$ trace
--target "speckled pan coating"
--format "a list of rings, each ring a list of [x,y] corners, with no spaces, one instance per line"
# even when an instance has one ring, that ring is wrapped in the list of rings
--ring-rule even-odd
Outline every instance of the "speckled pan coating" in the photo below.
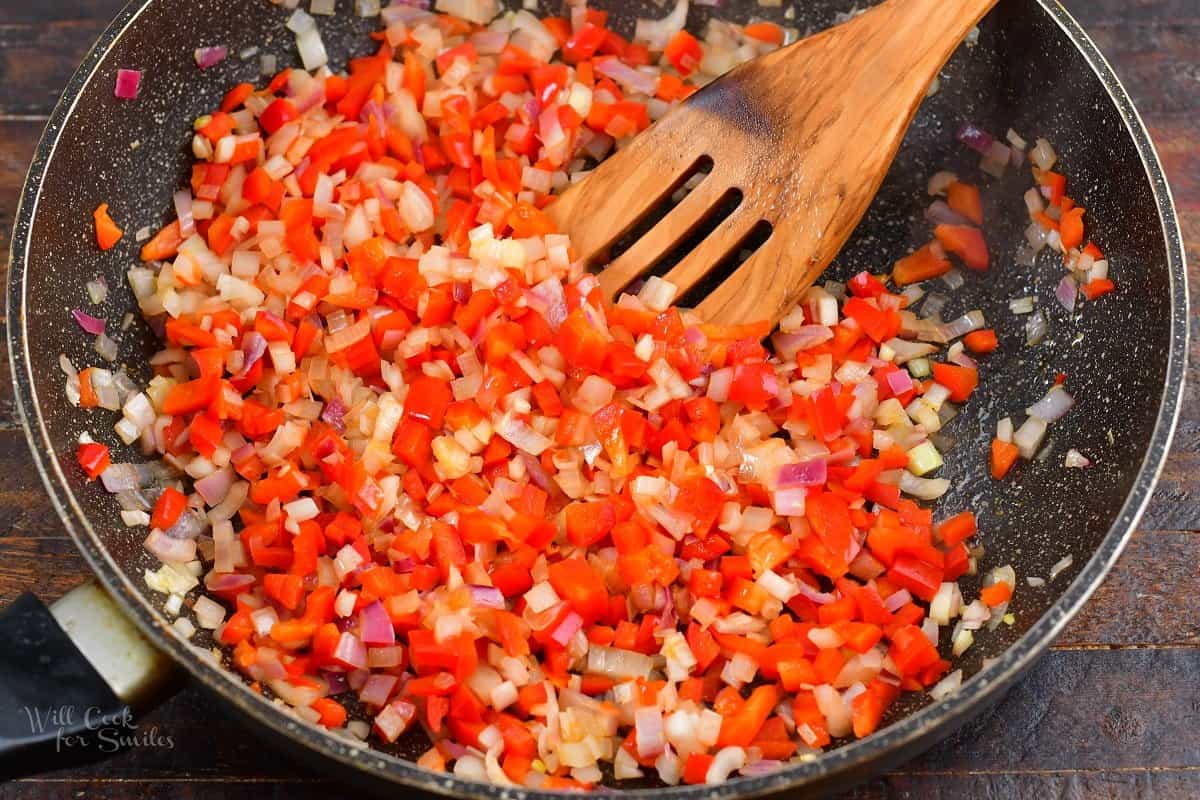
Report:
[[[983,387],[944,432],[959,441],[943,473],[955,482],[941,513],[975,508],[989,553],[984,566],[1012,563],[1021,577],[1012,607],[1017,624],[979,637],[964,663],[971,678],[960,693],[939,704],[903,703],[890,727],[798,767],[709,789],[640,787],[634,794],[681,798],[753,796],[803,788],[816,791],[853,783],[922,750],[986,707],[1040,654],[1103,578],[1137,522],[1163,463],[1179,407],[1186,350],[1187,291],[1180,234],[1165,179],[1144,127],[1111,70],[1074,21],[1053,0],[1004,0],[983,25],[978,44],[961,49],[943,73],[940,92],[923,107],[874,206],[830,274],[842,279],[863,268],[879,271],[929,237],[921,216],[927,175],[946,165],[983,184],[993,269],[954,293],[946,315],[979,307],[1001,334],[1002,348],[985,360]],[[18,401],[37,468],[66,526],[97,574],[146,633],[272,741],[297,748],[311,762],[377,789],[400,784],[448,795],[480,797],[553,796],[462,782],[424,772],[399,757],[420,751],[412,740],[390,753],[351,746],[295,719],[246,689],[240,679],[197,654],[166,625],[140,575],[152,561],[139,544],[144,534],[121,527],[114,500],[84,481],[72,458],[78,432],[89,428],[115,444],[108,415],[83,413],[65,402],[57,359],[63,351],[78,365],[97,361],[68,311],[87,305],[84,281],[103,274],[112,290],[103,311],[113,329],[134,303],[122,273],[137,260],[133,231],[165,222],[173,191],[187,175],[190,122],[236,81],[257,79],[258,60],[241,61],[237,52],[252,45],[279,57],[280,66],[295,63],[293,36],[282,27],[287,13],[263,0],[156,0],[132,3],[106,31],[70,83],[46,130],[24,189],[13,239],[8,301],[8,340]],[[1051,294],[1063,271],[1048,253],[1031,269],[1015,266],[1014,255],[1026,217],[1019,195],[1029,184],[1025,169],[997,182],[982,176],[952,135],[968,119],[1002,135],[1010,125],[1025,136],[1052,139],[1113,267],[1118,293],[1067,315]],[[997,417],[1032,404],[1061,370],[1080,405],[1051,432],[1049,456],[996,483],[985,477],[986,449]],[[349,15],[350,0],[338,0],[340,16],[318,18],[335,65],[370,48],[364,34],[375,24]],[[1034,349],[1024,346],[1023,319],[1007,311],[1010,296],[1033,294],[1052,325],[1046,342]],[[128,235],[115,250],[101,254],[92,242],[91,210],[105,200]],[[827,26],[851,2],[802,0],[791,23],[802,31]],[[136,375],[154,343],[141,321],[119,338],[122,358]],[[112,96],[117,68],[145,69],[139,100],[127,103]],[[656,4],[601,2],[628,33],[635,17],[665,14]],[[192,59],[196,46],[228,44],[231,58],[202,73]],[[735,0],[720,11],[725,18],[782,17],[782,11]],[[1073,566],[1044,588],[1028,588],[1023,576],[1042,576],[1065,555],[1073,555]],[[1080,449],[1097,463],[1087,471],[1061,467],[1068,447]],[[710,9],[697,7],[689,23],[697,32]],[[134,457],[118,446],[116,461]]]

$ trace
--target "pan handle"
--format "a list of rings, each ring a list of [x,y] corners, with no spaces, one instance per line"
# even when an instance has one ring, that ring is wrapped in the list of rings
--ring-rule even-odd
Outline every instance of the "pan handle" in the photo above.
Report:
[[[147,709],[165,697],[176,682],[174,663],[145,639],[106,592],[94,580],[77,587],[49,607],[29,592],[0,612],[0,779],[5,780],[101,759],[116,752],[137,735],[132,713]]]

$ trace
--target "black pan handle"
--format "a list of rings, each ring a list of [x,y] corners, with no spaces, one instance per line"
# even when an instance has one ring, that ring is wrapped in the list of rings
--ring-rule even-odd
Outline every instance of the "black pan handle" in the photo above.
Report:
[[[142,636],[107,593],[95,581],[80,585],[50,607],[28,592],[0,612],[0,778],[5,780],[103,759],[139,740],[134,711],[143,711],[163,698],[175,683],[173,663]]]

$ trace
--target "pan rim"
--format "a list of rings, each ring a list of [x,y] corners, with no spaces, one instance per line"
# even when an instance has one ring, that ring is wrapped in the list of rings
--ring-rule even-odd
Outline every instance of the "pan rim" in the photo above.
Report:
[[[1039,6],[1073,43],[1106,90],[1135,145],[1152,190],[1164,240],[1169,278],[1170,342],[1166,373],[1154,429],[1133,486],[1095,553],[1045,614],[995,661],[964,684],[974,690],[960,692],[904,718],[873,735],[832,750],[811,761],[762,776],[741,778],[716,786],[621,790],[604,787],[598,793],[640,798],[751,797],[845,777],[868,764],[912,749],[938,729],[949,730],[972,715],[1025,672],[1083,605],[1118,558],[1146,508],[1166,459],[1182,405],[1188,340],[1189,301],[1183,241],[1169,185],[1145,125],[1114,71],[1081,26],[1056,0],[1036,0]],[[195,648],[178,635],[107,553],[59,467],[37,399],[25,326],[25,283],[32,226],[41,199],[42,185],[60,139],[80,97],[113,45],[155,1],[135,0],[124,8],[96,42],[66,87],[47,124],[22,188],[12,235],[7,296],[7,343],[15,392],[15,404],[36,467],[56,512],[95,575],[149,639],[172,656],[190,675],[257,722],[320,754],[381,780],[441,794],[482,798],[557,798],[563,793],[482,784],[426,771],[411,762],[373,749],[354,746],[342,739],[301,721],[250,691],[241,680],[210,660],[197,658]]]

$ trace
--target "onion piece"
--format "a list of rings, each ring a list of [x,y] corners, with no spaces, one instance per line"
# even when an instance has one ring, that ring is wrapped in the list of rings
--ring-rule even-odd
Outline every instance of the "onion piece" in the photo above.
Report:
[[[144,547],[161,561],[165,563],[185,563],[192,560],[196,557],[197,547],[195,540],[172,537],[157,529],[152,529],[150,533],[144,542]]]
[[[206,69],[216,65],[225,59],[228,53],[227,47],[223,45],[212,46],[197,48],[194,53],[194,57],[197,64],[200,69]]]
[[[390,646],[395,644],[395,631],[392,623],[381,601],[377,600],[362,608],[359,614],[359,631],[362,644],[366,646]]]
[[[907,589],[901,589],[888,596],[884,601],[885,608],[890,612],[896,612],[901,608],[912,602],[912,596]]]
[[[218,506],[228,493],[234,482],[234,472],[226,466],[195,482],[194,487],[196,491],[209,507]]]
[[[136,100],[138,97],[142,73],[141,71],[121,68],[123,69],[118,69],[114,91],[114,95],[121,99],[132,100]]]
[[[1033,313],[1025,324],[1026,338],[1026,342],[1028,346],[1034,346],[1042,342],[1048,330],[1048,323],[1043,313],[1039,310]]]
[[[103,319],[95,317],[79,309],[75,309],[70,312],[81,329],[87,333],[93,335],[99,335],[105,333],[106,321]]]
[[[615,57],[599,58],[594,63],[596,72],[612,79],[624,89],[635,94],[652,95],[657,91],[658,81],[657,77],[629,66]],[[687,0],[679,0],[686,10]]]
[[[1017,445],[1019,453],[1023,458],[1030,459],[1035,455],[1041,444],[1047,430],[1047,422],[1040,417],[1031,415],[1026,420],[1015,432],[1013,436],[1013,443]]]
[[[995,140],[992,135],[971,123],[966,123],[958,130],[956,137],[959,141],[982,155],[988,154]]]
[[[328,55],[319,31],[315,28],[296,35],[296,45],[305,69],[312,71],[324,66],[328,63]]]
[[[638,18],[635,27],[634,40],[645,43],[651,51],[660,52],[664,50],[669,40],[686,25],[688,10],[688,0],[677,0],[673,9],[666,17],[657,20]]]
[[[647,758],[664,752],[666,741],[662,714],[656,707],[639,707],[634,714],[634,726],[636,733],[637,748],[639,758]]]
[[[974,226],[973,222],[953,209],[944,201],[939,199],[934,201],[925,211],[925,219],[933,225],[945,224],[959,226]]]
[[[499,589],[491,586],[475,585],[470,585],[470,590],[472,598],[472,602],[477,606],[486,608],[501,609],[506,609],[505,598]]]
[[[339,432],[343,432],[345,429],[344,417],[347,411],[346,406],[340,398],[335,396],[325,403],[320,419]]]
[[[93,304],[98,305],[103,303],[107,297],[108,293],[108,286],[103,276],[100,276],[94,280],[88,282],[85,286],[90,300]]]
[[[1049,580],[1053,581],[1057,576],[1073,564],[1073,555],[1069,555],[1056,562],[1051,568],[1049,574]]]
[[[1052,168],[1057,160],[1057,156],[1053,148],[1047,140],[1043,138],[1038,138],[1033,149],[1029,153],[1030,160],[1041,170],[1048,170]]]
[[[1025,410],[1027,414],[1038,417],[1047,422],[1055,422],[1067,413],[1074,405],[1074,400],[1061,385],[1056,384],[1037,402]]]
[[[1069,312],[1073,312],[1075,308],[1078,292],[1078,288],[1076,282],[1070,275],[1066,275],[1061,280],[1055,290],[1055,296],[1059,303]]]
[[[821,457],[802,462],[782,465],[779,470],[776,484],[778,488],[784,489],[820,485],[824,484],[827,479],[827,461]]]
[[[632,651],[592,644],[588,651],[586,672],[600,674],[619,680],[645,677],[653,669],[654,661],[650,656]]]
[[[939,701],[958,691],[961,687],[963,678],[963,673],[961,669],[957,669],[947,675],[933,687],[929,691],[930,696],[936,701]]]
[[[190,189],[182,189],[175,193],[173,199],[174,207],[178,221],[180,233],[185,239],[195,234],[195,227],[193,213],[193,197]]]
[[[953,172],[945,171],[940,171],[931,176],[927,184],[927,193],[931,196],[944,196],[947,192],[949,185],[957,181],[957,177]]]
[[[1086,468],[1092,465],[1092,461],[1087,457],[1074,448],[1070,448],[1066,454],[1064,461],[1064,466],[1068,468]]]

